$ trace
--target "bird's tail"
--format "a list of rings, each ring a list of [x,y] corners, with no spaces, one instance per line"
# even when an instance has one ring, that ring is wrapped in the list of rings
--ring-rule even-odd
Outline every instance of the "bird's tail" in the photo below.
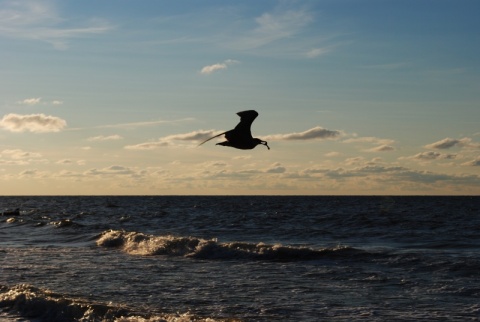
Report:
[[[227,132],[222,132],[224,133],[221,133],[210,138],[200,143],[198,146],[200,146],[209,141],[215,138],[225,134]]]

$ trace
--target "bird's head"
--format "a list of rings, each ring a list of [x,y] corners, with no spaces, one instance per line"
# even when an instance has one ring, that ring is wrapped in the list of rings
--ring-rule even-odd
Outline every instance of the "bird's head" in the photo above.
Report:
[[[258,144],[265,145],[270,151],[270,147],[269,147],[267,142],[259,139],[257,138],[254,139],[257,146]]]

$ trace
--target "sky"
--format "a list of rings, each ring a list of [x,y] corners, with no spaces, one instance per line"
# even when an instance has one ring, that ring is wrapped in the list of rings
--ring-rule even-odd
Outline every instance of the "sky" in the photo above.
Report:
[[[413,0],[223,1],[29,0],[18,1],[0,0],[0,195],[400,195],[480,195],[480,2],[475,0]],[[237,112],[252,109],[260,113],[252,125],[252,136],[268,141],[271,151],[261,144],[251,151],[215,145],[215,139],[199,146],[204,139],[235,127],[239,120]]]

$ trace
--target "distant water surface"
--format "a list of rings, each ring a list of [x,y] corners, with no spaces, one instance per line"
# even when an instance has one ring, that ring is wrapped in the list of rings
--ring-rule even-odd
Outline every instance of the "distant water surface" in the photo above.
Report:
[[[0,197],[0,320],[11,321],[339,321],[359,320],[382,321],[480,320],[480,197],[332,197],[239,196],[235,197],[207,196],[118,197]]]

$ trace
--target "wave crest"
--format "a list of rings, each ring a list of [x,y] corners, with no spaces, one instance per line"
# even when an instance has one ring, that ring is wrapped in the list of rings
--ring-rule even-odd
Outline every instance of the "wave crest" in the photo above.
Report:
[[[48,290],[43,290],[27,284],[21,284],[8,288],[10,287],[0,285],[0,307],[2,311],[20,315],[27,318],[35,319],[35,321],[46,321],[50,322],[54,321],[77,321],[132,322],[180,322],[195,321],[202,322],[231,321],[229,322],[240,321],[235,319],[223,319],[201,318],[190,313],[176,314],[163,314],[157,315],[141,314],[125,307],[88,302],[84,300],[68,298],[60,294],[54,293]]]
[[[119,248],[128,253],[134,255],[160,255],[181,256],[202,259],[253,259],[264,260],[293,261],[310,260],[349,256],[362,251],[346,246],[338,246],[331,248],[315,249],[304,247],[285,246],[278,244],[272,245],[261,243],[233,242],[225,243],[221,243],[214,239],[209,240],[193,237],[178,237],[170,235],[161,236],[149,235],[137,232],[131,232],[115,230],[110,230],[102,233],[97,242],[97,246]]]
[[[127,316],[128,312],[125,308],[97,304],[93,304],[80,300],[75,300],[66,298],[61,295],[25,284],[21,284],[11,288],[5,287],[0,287],[0,307],[9,312],[14,312],[26,317],[38,319],[41,321],[64,321],[68,320],[73,321],[83,319],[88,321],[93,320],[104,319],[113,321],[117,317]]]

